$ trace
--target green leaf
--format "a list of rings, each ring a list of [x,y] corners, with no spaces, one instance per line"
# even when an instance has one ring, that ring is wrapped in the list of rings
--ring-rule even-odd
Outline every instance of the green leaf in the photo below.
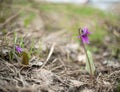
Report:
[[[23,37],[20,37],[20,39],[19,46],[23,48],[24,48],[24,42]]]
[[[29,65],[29,56],[27,52],[23,51],[22,54],[22,64],[25,65]]]
[[[87,52],[90,63],[90,66],[88,60],[86,62],[86,70],[87,70],[89,74],[93,75],[94,75],[95,71],[95,67],[92,56],[92,53],[88,50]],[[90,68],[91,65],[91,70]],[[92,73],[93,74],[91,74],[91,73]]]
[[[14,32],[14,46],[17,42],[17,38],[18,40],[16,32]]]

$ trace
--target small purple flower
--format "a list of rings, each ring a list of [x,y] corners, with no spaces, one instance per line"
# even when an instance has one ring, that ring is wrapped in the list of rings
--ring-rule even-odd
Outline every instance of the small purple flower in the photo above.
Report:
[[[18,46],[15,46],[16,51],[19,53],[23,52],[22,51],[22,48]]]
[[[88,30],[89,29],[85,27],[85,28],[82,29],[82,33],[81,36],[83,43],[89,44],[89,40],[88,35],[91,34]],[[80,36],[79,37],[80,39]]]

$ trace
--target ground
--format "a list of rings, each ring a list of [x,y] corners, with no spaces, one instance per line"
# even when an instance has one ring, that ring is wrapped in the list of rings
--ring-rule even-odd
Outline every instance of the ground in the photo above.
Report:
[[[0,29],[2,30],[0,33],[0,88],[0,92],[120,92],[120,58],[119,53],[120,55],[119,49],[120,51],[119,44],[120,31],[119,22],[119,15],[112,14],[108,12],[102,11],[98,9],[93,8],[89,6],[85,5],[78,6],[70,4],[52,4],[40,2],[34,2],[30,0],[30,2],[24,1],[20,2],[14,2],[11,9],[12,9],[13,13],[3,22],[1,22]],[[86,58],[85,53],[82,46],[79,41],[78,37],[78,29],[79,27],[83,28],[84,26],[88,27],[88,28],[92,33],[90,37],[90,44],[86,45],[86,48],[92,51],[92,53],[96,69],[94,76],[90,77],[89,73],[85,70]],[[20,54],[15,51],[15,45],[19,45],[24,51],[28,53],[29,59],[29,65],[21,65],[22,59]]]

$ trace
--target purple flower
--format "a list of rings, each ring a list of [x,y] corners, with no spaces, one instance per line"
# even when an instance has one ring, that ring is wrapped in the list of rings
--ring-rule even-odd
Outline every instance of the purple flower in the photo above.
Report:
[[[82,33],[81,36],[83,43],[89,44],[89,40],[88,35],[91,34],[88,30],[89,29],[85,27],[85,28],[82,29]],[[80,39],[80,36],[79,37]]]
[[[21,53],[22,52],[22,48],[18,46],[15,47],[15,48],[18,53]]]

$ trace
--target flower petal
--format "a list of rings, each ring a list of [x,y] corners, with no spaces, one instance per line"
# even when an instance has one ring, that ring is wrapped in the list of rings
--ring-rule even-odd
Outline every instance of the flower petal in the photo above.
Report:
[[[89,41],[88,36],[82,36],[82,39],[83,43],[89,44]]]
[[[18,46],[15,47],[17,52],[20,53],[22,52],[22,48]]]
[[[84,27],[83,30],[83,35],[87,35],[92,33],[90,32],[89,32],[87,27]]]

